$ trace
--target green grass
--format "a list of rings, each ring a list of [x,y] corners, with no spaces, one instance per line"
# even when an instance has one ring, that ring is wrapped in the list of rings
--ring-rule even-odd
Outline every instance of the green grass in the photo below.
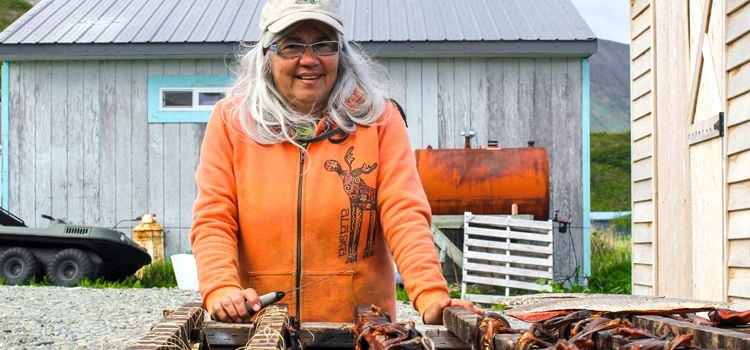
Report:
[[[82,279],[78,284],[79,287],[104,289],[102,288],[115,288],[119,289],[126,288],[152,288],[156,287],[163,288],[168,288],[177,287],[176,279],[171,262],[157,262],[149,265],[145,266],[140,277],[133,275],[119,281],[107,281],[103,278],[99,278],[93,281],[86,279]],[[40,282],[34,277],[26,281],[21,285],[34,286],[52,286],[45,275]],[[5,281],[0,277],[0,285],[5,285]]]
[[[557,283],[553,281],[538,280],[537,284],[550,284],[553,293],[593,293],[616,294],[632,294],[631,279],[632,274],[631,259],[631,241],[630,236],[616,237],[613,230],[603,231],[592,229],[591,238],[592,273],[588,280],[588,287],[574,283],[578,278],[573,278],[565,283]],[[580,265],[576,270],[580,269]]]
[[[591,169],[591,211],[625,211],[630,210],[631,204],[631,152],[630,131],[618,133],[609,133],[601,132],[591,133],[590,161]]]
[[[631,294],[631,278],[632,274],[631,259],[631,240],[630,236],[616,237],[611,230],[605,231],[591,230],[591,238],[592,274],[589,279],[589,290],[593,293]]]
[[[401,284],[397,283],[396,286],[396,299],[399,301],[409,302],[410,301],[407,293],[405,287]]]

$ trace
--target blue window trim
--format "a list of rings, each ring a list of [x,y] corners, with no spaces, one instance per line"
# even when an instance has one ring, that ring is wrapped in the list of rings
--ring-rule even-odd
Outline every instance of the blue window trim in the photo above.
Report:
[[[148,123],[206,123],[210,117],[211,111],[160,111],[160,88],[185,87],[194,87],[198,88],[211,87],[230,87],[234,82],[237,77],[231,76],[148,76]]]
[[[591,277],[591,242],[590,211],[591,207],[590,198],[591,193],[590,182],[591,177],[590,170],[590,68],[588,58],[582,58],[582,150],[583,206],[583,243],[584,253],[583,270],[584,276]]]
[[[10,111],[9,106],[10,102],[9,98],[10,86],[10,65],[8,61],[3,61],[2,66],[2,111],[1,126],[2,132],[0,137],[2,137],[2,208],[9,209],[9,126]]]

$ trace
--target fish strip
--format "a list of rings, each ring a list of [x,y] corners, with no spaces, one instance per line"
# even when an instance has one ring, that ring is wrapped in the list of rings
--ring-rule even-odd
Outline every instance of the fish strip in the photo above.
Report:
[[[651,297],[647,296],[622,295],[616,296],[608,295],[596,297],[566,299],[549,301],[525,305],[506,311],[507,315],[526,322],[537,322],[542,318],[560,314],[560,311],[588,310],[593,312],[606,313],[666,314],[708,311],[728,307],[729,303],[683,299]]]

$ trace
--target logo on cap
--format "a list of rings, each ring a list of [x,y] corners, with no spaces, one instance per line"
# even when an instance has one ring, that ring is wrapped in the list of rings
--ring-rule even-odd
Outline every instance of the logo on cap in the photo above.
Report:
[[[321,2],[318,0],[296,0],[295,4],[315,4]]]

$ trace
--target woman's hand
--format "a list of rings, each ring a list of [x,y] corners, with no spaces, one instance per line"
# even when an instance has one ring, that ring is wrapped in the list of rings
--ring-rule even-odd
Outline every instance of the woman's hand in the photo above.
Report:
[[[479,315],[484,315],[484,310],[477,307],[471,302],[466,300],[445,298],[447,299],[439,300],[428,307],[423,316],[423,320],[425,324],[443,324],[443,309],[447,307],[461,307],[466,309]]]
[[[249,289],[233,291],[217,299],[211,307],[211,315],[214,320],[230,323],[251,323],[251,316],[244,301],[248,301],[252,307],[254,312],[260,311],[260,302],[257,294],[254,289],[248,288]]]

